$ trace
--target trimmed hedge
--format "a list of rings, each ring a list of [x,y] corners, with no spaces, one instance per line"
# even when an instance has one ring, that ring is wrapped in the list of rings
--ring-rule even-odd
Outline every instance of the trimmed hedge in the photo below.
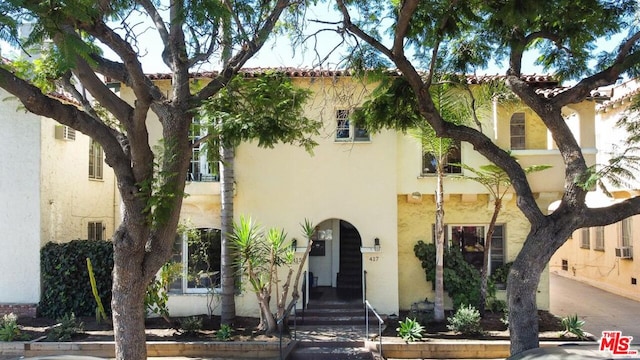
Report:
[[[86,263],[87,256],[91,259],[99,295],[107,313],[110,312],[113,260],[113,244],[109,241],[74,240],[67,243],[49,243],[41,249],[41,263],[42,297],[38,309],[40,316],[58,319],[65,315],[73,313],[77,316],[94,316],[96,312],[96,304],[92,291]]]

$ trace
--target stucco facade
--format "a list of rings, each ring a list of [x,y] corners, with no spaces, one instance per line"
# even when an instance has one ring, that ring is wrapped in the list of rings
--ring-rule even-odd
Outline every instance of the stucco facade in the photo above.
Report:
[[[577,230],[554,255],[550,263],[550,271],[587,283],[591,285],[632,299],[640,301],[640,290],[637,280],[640,275],[640,261],[638,261],[638,249],[640,249],[640,216],[634,216],[624,221],[607,226]],[[633,99],[640,91],[640,81],[631,80],[608,89],[602,89],[611,93],[611,99],[597,108],[596,125],[598,154],[597,155],[597,164],[606,164],[613,154],[619,154],[624,148],[624,142],[628,134],[623,128],[616,126],[616,122],[625,116],[639,116],[628,111]],[[597,207],[606,206],[619,200],[640,195],[640,180],[634,179],[624,186],[614,186],[608,183],[608,189],[613,193],[613,199],[598,191],[589,194],[587,200],[588,206]]]
[[[40,248],[49,242],[65,242],[76,239],[88,239],[89,223],[99,224],[102,239],[109,239],[114,230],[115,218],[118,214],[114,198],[115,184],[113,173],[100,157],[102,175],[94,179],[88,179],[90,138],[78,132],[64,132],[56,121],[25,112],[16,100],[0,101],[0,129],[6,137],[0,143],[3,159],[0,163],[0,190],[3,206],[0,210],[0,225],[5,240],[0,258],[0,313],[7,304],[38,304],[40,297]],[[2,92],[0,97],[7,98],[9,94]]]
[[[433,298],[432,286],[425,279],[425,274],[413,252],[413,247],[418,240],[431,241],[435,207],[434,201],[435,177],[422,173],[422,150],[419,143],[408,135],[392,131],[384,131],[371,135],[367,141],[336,140],[336,111],[353,109],[363,102],[373,87],[348,76],[318,76],[292,75],[295,85],[312,90],[313,96],[305,106],[306,116],[323,122],[321,133],[314,139],[319,143],[312,155],[295,146],[279,145],[272,149],[262,149],[251,143],[243,143],[236,150],[235,166],[236,176],[234,203],[235,217],[250,216],[265,226],[283,228],[291,238],[296,237],[299,247],[306,246],[299,225],[308,218],[323,230],[332,230],[332,239],[324,242],[323,256],[311,256],[304,268],[313,274],[314,285],[335,287],[341,264],[341,231],[356,229],[361,248],[362,273],[366,275],[366,298],[382,313],[397,314],[399,310],[409,309],[412,303]],[[552,169],[530,175],[531,184],[541,210],[562,196],[564,167],[559,153],[542,123],[534,113],[521,107],[508,109],[496,103],[490,115],[483,119],[483,131],[504,148],[509,148],[509,121],[514,112],[524,112],[526,132],[526,148],[512,151],[524,166],[539,164],[553,165]],[[484,232],[491,217],[493,203],[485,189],[475,182],[457,180],[449,175],[445,181],[445,222],[450,226],[466,226]],[[188,182],[181,217],[184,222],[200,228],[220,228],[220,191],[219,182]],[[530,226],[515,205],[515,196],[508,194],[498,221],[504,232],[504,263],[516,259]],[[565,111],[568,121],[573,121],[572,130],[585,151],[588,163],[595,163],[594,101],[587,101]],[[171,294],[169,301],[171,313],[176,316],[218,311],[215,296],[187,292]],[[246,291],[236,297],[237,314],[254,316],[258,311],[254,294]],[[461,149],[462,161],[474,167],[489,163],[469,145],[463,143]],[[548,271],[541,278],[537,301],[539,309],[549,309]],[[160,140],[160,131],[155,118],[149,118],[151,144]],[[133,99],[130,89],[122,87],[121,96],[129,102]],[[379,252],[374,249],[375,238],[380,242]],[[159,85],[168,84],[167,80],[156,80]],[[497,296],[505,298],[502,290]]]

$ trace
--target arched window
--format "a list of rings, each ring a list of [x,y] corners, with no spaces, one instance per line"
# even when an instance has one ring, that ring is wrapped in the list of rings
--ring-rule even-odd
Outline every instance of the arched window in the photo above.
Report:
[[[511,118],[510,123],[510,148],[513,150],[520,150],[525,149],[525,113],[514,113]]]

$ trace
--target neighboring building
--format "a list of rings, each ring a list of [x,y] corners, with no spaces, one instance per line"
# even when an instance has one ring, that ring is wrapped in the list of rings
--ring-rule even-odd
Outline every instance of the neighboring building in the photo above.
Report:
[[[114,217],[119,213],[115,201],[115,183],[113,173],[104,163],[102,149],[88,137],[50,119],[34,115],[23,110],[21,104],[7,93],[0,90],[0,133],[4,134],[0,146],[2,157],[0,164],[0,198],[2,202],[0,209],[0,227],[3,233],[3,249],[0,254],[0,315],[6,312],[35,315],[35,305],[40,301],[40,248],[49,242],[65,242],[76,239],[109,239],[114,230]]]
[[[306,217],[318,225],[318,240],[305,269],[313,274],[313,285],[334,287],[368,299],[381,313],[396,314],[402,309],[409,309],[414,302],[433,299],[432,285],[425,280],[425,274],[412,249],[418,240],[432,241],[435,206],[434,201],[435,177],[430,170],[429,156],[424,156],[420,143],[408,135],[393,131],[371,134],[348,123],[348,113],[364,101],[374,87],[342,72],[288,71],[295,84],[313,90],[313,96],[306,105],[306,116],[323,121],[322,133],[314,139],[319,143],[312,155],[294,146],[280,145],[272,149],[261,149],[250,143],[241,144],[236,151],[236,194],[234,198],[235,217],[250,216],[265,226],[283,228],[302,247],[307,244],[300,233],[300,225]],[[494,104],[492,115],[483,122],[483,131],[503,148],[511,150],[524,166],[539,164],[553,165],[552,169],[530,175],[530,182],[541,209],[545,209],[562,195],[564,166],[560,155],[541,120],[528,108]],[[465,246],[483,241],[494,206],[486,190],[476,182],[455,180],[448,176],[445,182],[445,204],[448,241],[464,241]],[[212,254],[219,250],[220,206],[220,190],[215,173],[205,172],[205,178],[189,175],[181,219],[197,228],[208,229],[201,234],[213,239]],[[516,206],[514,196],[507,194],[493,241],[492,268],[515,259],[529,230],[529,224]],[[171,314],[177,316],[204,312],[216,307],[215,298],[208,295],[200,282],[185,278],[174,286],[169,302]],[[595,163],[595,100],[589,99],[564,111],[589,164]],[[488,163],[469,144],[463,143],[458,152],[450,155],[473,167]],[[237,296],[236,306],[238,315],[257,315],[257,305],[253,294],[244,293]],[[537,300],[539,309],[549,309],[548,276],[546,271],[541,278]],[[189,245],[183,241],[177,245],[176,258],[188,263]],[[528,80],[552,91],[557,84],[547,77],[535,77]],[[160,139],[159,125],[149,131],[152,144]],[[169,87],[170,79],[157,74],[156,80],[159,86]],[[131,90],[123,87],[120,92],[127,101],[133,101]],[[217,270],[215,266],[207,270],[214,275]],[[215,276],[206,281],[217,284]]]
[[[607,291],[640,301],[640,291],[637,283],[640,273],[640,216],[634,216],[608,226],[578,229],[573,235],[553,256],[550,263],[551,271],[589,284]],[[606,164],[613,154],[621,154],[627,134],[625,130],[616,126],[616,122],[624,116],[640,116],[640,113],[630,112],[629,108],[632,103],[632,98],[640,94],[640,82],[635,79],[605,90],[611,92],[611,98],[599,106],[596,118],[596,130],[598,134],[607,134],[607,136],[598,136],[597,141],[597,164]],[[617,201],[640,195],[640,179],[635,179],[624,187],[615,187],[610,184],[607,185],[614,198],[608,197],[599,191],[590,193],[586,202],[594,207],[606,206]]]

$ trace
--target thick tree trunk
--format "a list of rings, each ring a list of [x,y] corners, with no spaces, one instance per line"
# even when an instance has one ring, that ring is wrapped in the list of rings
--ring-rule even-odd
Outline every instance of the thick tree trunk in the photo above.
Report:
[[[444,322],[445,318],[444,311],[444,285],[443,281],[444,273],[444,224],[443,173],[442,164],[441,160],[438,164],[437,179],[436,202],[436,215],[435,224],[436,238],[435,281],[434,317],[433,320],[436,322]]]
[[[531,349],[539,347],[538,311],[536,301],[537,288],[543,271],[554,253],[566,240],[573,230],[571,215],[568,219],[556,219],[552,222],[547,222],[531,229],[521,250],[510,269],[507,284],[507,297],[509,308],[510,351],[512,355]]]
[[[236,273],[233,261],[231,245],[227,235],[233,233],[233,197],[235,176],[234,175],[234,159],[235,153],[233,147],[221,146],[221,153],[220,176],[221,182],[221,241],[221,323],[231,325],[236,317],[235,300],[235,285]]]
[[[124,231],[114,234],[114,262],[112,296],[112,313],[115,343],[116,359],[121,360],[143,360],[147,358],[146,346],[144,300],[147,284],[143,274],[144,247],[139,251],[132,250],[132,246],[122,244],[133,242]]]

